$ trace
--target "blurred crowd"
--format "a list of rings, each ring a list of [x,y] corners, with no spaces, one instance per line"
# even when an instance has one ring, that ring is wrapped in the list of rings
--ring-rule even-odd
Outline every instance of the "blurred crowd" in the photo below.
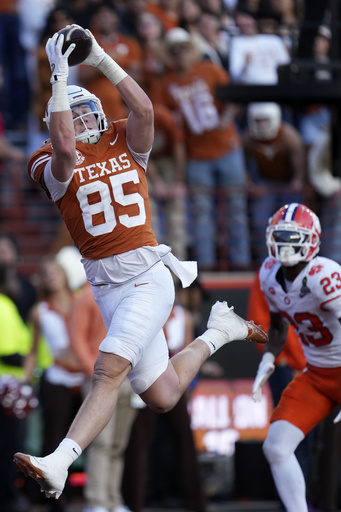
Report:
[[[21,0],[0,2],[0,113],[0,156],[2,169],[1,188],[16,186],[6,175],[9,161],[21,168],[24,175],[27,158],[49,137],[43,118],[51,94],[50,70],[45,48],[46,40],[66,25],[75,23],[91,30],[100,44],[149,94],[155,106],[155,140],[148,168],[153,224],[159,242],[169,244],[180,259],[197,259],[200,270],[256,270],[265,255],[264,232],[270,213],[286,202],[299,201],[312,207],[322,218],[324,237],[324,255],[340,261],[338,229],[340,211],[340,180],[334,168],[331,138],[332,114],[328,106],[321,104],[295,106],[267,102],[231,103],[220,100],[216,93],[219,86],[252,85],[277,85],[308,39],[301,37],[306,26],[313,35],[310,50],[300,53],[317,65],[313,75],[314,81],[331,81],[333,75],[328,69],[332,51],[331,10],[315,2],[321,12],[311,14],[304,0],[107,0],[99,1]],[[96,68],[81,65],[70,68],[68,83],[81,85],[99,97],[108,120],[116,120],[127,116],[127,107],[108,81]],[[61,235],[56,227],[56,238]]]

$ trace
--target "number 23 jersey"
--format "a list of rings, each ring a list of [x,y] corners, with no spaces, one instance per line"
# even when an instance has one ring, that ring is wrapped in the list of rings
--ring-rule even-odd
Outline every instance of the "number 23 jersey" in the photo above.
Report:
[[[158,246],[157,242],[151,226],[151,218],[145,169],[133,157],[126,143],[126,120],[110,123],[109,129],[104,133],[97,144],[76,143],[77,158],[73,176],[65,191],[61,197],[53,198],[62,215],[66,225],[76,246],[84,258],[96,260],[123,253],[145,246]],[[31,177],[47,191],[42,178],[43,173],[52,156],[52,145],[48,144],[34,153],[28,162],[28,171]]]
[[[286,291],[280,263],[269,257],[263,263],[259,274],[260,278],[261,288],[265,295],[271,312],[279,312],[293,325],[298,334],[302,344],[307,363],[317,367],[341,367],[341,325],[339,321],[341,317],[341,266],[330,259],[318,256],[309,262],[291,284],[288,291]]]

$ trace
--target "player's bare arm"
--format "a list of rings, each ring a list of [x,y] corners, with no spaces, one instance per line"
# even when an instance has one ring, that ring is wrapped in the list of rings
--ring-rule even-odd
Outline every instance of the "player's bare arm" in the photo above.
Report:
[[[280,313],[270,313],[270,324],[268,332],[268,340],[264,348],[264,352],[258,368],[257,374],[253,385],[253,389],[252,393],[254,402],[257,402],[261,400],[262,392],[262,388],[269,378],[275,369],[275,361],[277,357],[281,352],[284,346],[287,336],[289,326],[288,322],[284,319]]]
[[[130,147],[136,152],[147,152],[151,149],[154,138],[154,127],[153,108],[152,103],[147,95],[134,79],[129,76],[99,45],[94,37],[89,30],[85,30],[92,39],[92,49],[88,58],[84,60],[83,64],[87,64],[98,68],[113,84],[117,89],[130,110],[128,118],[126,131],[127,141]]]
[[[288,322],[284,319],[280,313],[276,313],[270,312],[270,324],[268,332],[269,340],[266,344],[264,348],[264,352],[271,352],[277,358],[282,351],[284,347],[287,337],[289,326]]]
[[[142,153],[148,152],[152,146],[154,138],[154,115],[152,102],[139,85],[128,75],[125,79],[116,86],[123,99],[130,109],[127,122],[126,135],[128,144],[135,152]]]
[[[60,112],[55,112],[51,114],[51,124],[50,133],[53,150],[51,164],[52,173],[57,180],[61,182],[67,181],[73,172],[76,160],[75,139],[73,124],[71,110],[70,111]]]
[[[61,182],[67,181],[73,173],[76,158],[75,145],[75,134],[72,113],[69,104],[67,92],[67,79],[69,72],[68,57],[75,47],[71,44],[64,54],[62,48],[64,40],[64,36],[57,33],[49,39],[46,45],[46,51],[49,61],[52,73],[51,78],[52,89],[50,126],[49,127],[50,135],[53,148],[51,167],[52,173],[57,180]]]

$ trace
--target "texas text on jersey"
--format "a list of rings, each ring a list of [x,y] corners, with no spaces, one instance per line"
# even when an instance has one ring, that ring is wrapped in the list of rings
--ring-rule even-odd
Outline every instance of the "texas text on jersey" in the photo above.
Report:
[[[52,147],[50,143],[36,151],[29,160],[28,171],[31,177],[46,190],[58,207],[75,244],[84,258],[99,259],[129,251],[142,246],[157,246],[157,242],[151,226],[151,218],[145,169],[138,163],[139,155],[130,150],[126,141],[126,119],[111,123],[97,144],[76,143],[77,159],[72,181],[66,184],[64,191],[56,190],[54,194],[49,184],[50,195],[41,177],[52,156]]]

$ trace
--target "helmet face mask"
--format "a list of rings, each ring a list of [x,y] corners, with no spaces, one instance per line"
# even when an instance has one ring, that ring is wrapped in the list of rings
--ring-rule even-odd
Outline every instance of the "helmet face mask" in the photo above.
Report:
[[[100,140],[102,132],[106,131],[108,126],[105,114],[104,114],[100,100],[84,88],[76,86],[68,86],[67,88],[69,104],[73,114],[73,119],[75,127],[75,135],[76,141],[86,143],[96,143]],[[44,120],[49,128],[51,112],[50,110],[51,100],[48,103]],[[95,116],[97,127],[88,127],[88,124],[93,124],[90,120],[90,116]],[[76,126],[78,127],[76,132]]]
[[[75,135],[76,141],[91,143],[97,143],[101,136],[101,132],[99,129],[98,122],[99,114],[98,107],[94,101],[90,100],[79,103],[71,107],[75,129]],[[96,121],[91,123],[97,126],[92,128],[87,124],[94,120]],[[78,130],[81,133],[77,133]]]
[[[291,267],[301,262],[309,262],[319,251],[321,232],[320,222],[316,214],[306,207],[297,203],[293,203],[284,206],[277,211],[269,221],[269,225],[266,232],[266,240],[269,256],[274,258],[284,266]]]

